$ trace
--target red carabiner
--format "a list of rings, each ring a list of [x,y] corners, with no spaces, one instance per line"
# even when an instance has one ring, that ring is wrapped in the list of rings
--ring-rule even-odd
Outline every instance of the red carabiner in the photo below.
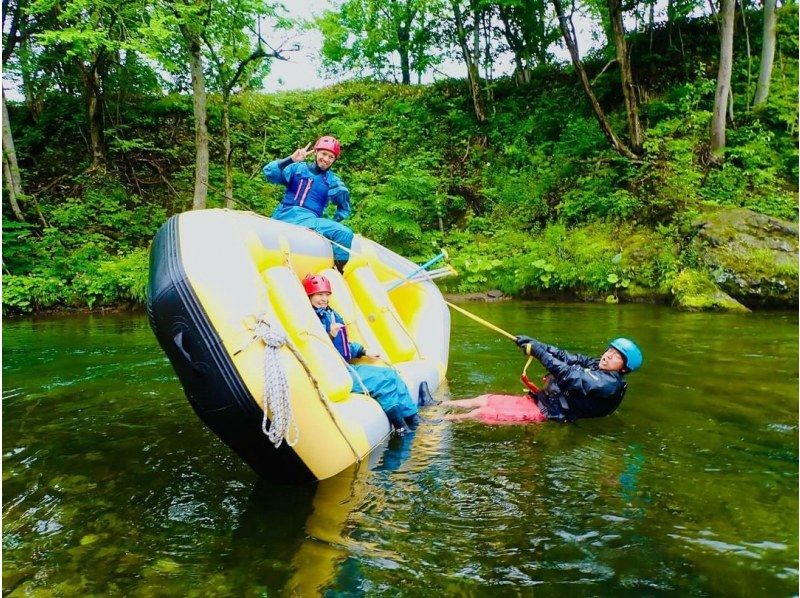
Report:
[[[530,380],[527,375],[528,374],[523,373],[520,378],[523,383],[528,389],[534,393],[540,392],[540,389],[534,384]]]

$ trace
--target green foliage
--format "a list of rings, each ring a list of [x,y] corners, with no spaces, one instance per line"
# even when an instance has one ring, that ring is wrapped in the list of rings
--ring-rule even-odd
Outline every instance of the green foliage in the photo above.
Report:
[[[72,281],[72,290],[77,296],[82,297],[89,308],[98,303],[111,304],[123,301],[141,303],[145,302],[148,274],[148,252],[146,248],[139,248],[126,255],[108,258],[94,263],[86,270],[78,274]]]
[[[165,210],[156,206],[144,204],[138,196],[128,194],[122,187],[112,181],[97,177],[84,180],[87,189],[80,198],[70,197],[57,204],[46,206],[44,213],[49,225],[45,228],[4,220],[3,229],[6,244],[4,248],[3,312],[26,311],[57,306],[92,306],[100,304],[112,304],[128,301],[141,303],[144,299],[148,265],[147,244],[166,217]]]
[[[2,299],[3,313],[24,312],[29,312],[35,309],[49,308],[64,302],[66,296],[64,290],[65,284],[60,278],[35,275],[4,275]]]
[[[436,247],[446,246],[461,277],[441,280],[446,289],[468,292],[496,287],[513,294],[565,293],[596,298],[663,297],[686,285],[687,270],[703,273],[702,258],[691,243],[692,222],[705,205],[749,208],[757,212],[797,221],[797,60],[796,19],[781,17],[778,52],[769,101],[755,112],[746,110],[746,53],[737,46],[734,82],[736,121],[729,126],[727,154],[722,165],[709,163],[707,148],[715,72],[718,37],[713,23],[701,20],[681,21],[682,47],[669,46],[669,31],[656,26],[651,35],[631,35],[632,57],[641,94],[646,150],[640,163],[623,160],[609,148],[570,69],[544,65],[529,69],[530,84],[501,78],[492,83],[493,110],[488,124],[476,126],[466,81],[447,80],[423,87],[353,81],[314,91],[269,94],[236,92],[230,99],[234,194],[239,208],[269,214],[282,196],[282,188],[263,183],[260,167],[327,133],[341,138],[344,153],[333,168],[351,190],[353,212],[348,224],[355,230],[417,261],[432,257]],[[146,266],[146,245],[168,215],[188,208],[193,184],[194,137],[191,96],[147,94],[144,67],[127,73],[142,83],[126,87],[105,131],[109,156],[108,171],[86,174],[85,107],[76,92],[45,97],[39,118],[31,118],[24,106],[9,106],[24,179],[35,195],[47,226],[41,225],[33,202],[22,202],[30,224],[4,220],[4,311],[13,312],[60,306],[101,305],[142,301]],[[209,174],[209,207],[222,206],[221,94],[209,97],[211,166]],[[587,65],[601,101],[617,131],[625,131],[619,86],[602,69],[609,60],[600,55]],[[220,90],[250,46],[229,41],[212,70],[223,77],[209,84]],[[174,38],[178,16],[153,12],[142,33],[150,41]],[[175,59],[174,69],[184,69],[185,48],[165,45],[159,60]],[[507,0],[501,3],[518,23],[533,5]],[[259,67],[243,75],[241,90],[264,74]],[[755,53],[758,23],[748,20]],[[189,25],[197,15],[187,8],[180,18]],[[374,39],[381,53],[392,44]],[[64,78],[64,89],[80,90]]]
[[[443,212],[447,199],[443,191],[441,181],[429,170],[434,166],[432,157],[424,154],[402,159],[382,180],[356,177],[351,191],[364,198],[359,204],[359,212],[352,222],[355,227],[366,235],[387,246],[413,248],[422,239],[422,225],[430,226],[432,219]]]
[[[355,73],[361,76],[372,76],[379,79],[409,82],[412,73],[420,76],[432,66],[438,64],[441,52],[436,51],[430,22],[439,6],[434,0],[409,0],[387,3],[376,0],[346,0],[335,11],[329,10],[315,20],[315,24],[323,36],[322,55],[324,68],[331,74]],[[395,64],[395,52],[406,58],[405,72]]]

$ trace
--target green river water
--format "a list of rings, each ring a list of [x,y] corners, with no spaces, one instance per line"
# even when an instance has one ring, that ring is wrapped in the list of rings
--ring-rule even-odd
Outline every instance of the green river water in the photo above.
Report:
[[[525,333],[579,352],[599,354],[608,339],[624,333],[638,340],[645,353],[645,367],[629,377],[630,388],[621,407],[611,417],[575,423],[493,427],[471,422],[423,424],[413,436],[393,439],[367,463],[319,484],[296,487],[263,484],[195,416],[142,314],[61,316],[3,322],[3,594],[14,596],[82,596],[471,595],[475,596],[796,595],[798,587],[798,316],[792,312],[737,315],[686,314],[661,306],[509,302],[464,306],[513,333]],[[519,393],[523,357],[511,342],[454,313],[448,391],[456,399],[489,392]]]

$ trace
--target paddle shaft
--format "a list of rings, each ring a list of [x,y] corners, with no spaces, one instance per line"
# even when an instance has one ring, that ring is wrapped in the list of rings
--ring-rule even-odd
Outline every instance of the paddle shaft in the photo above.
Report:
[[[398,287],[411,278],[426,269],[433,264],[446,256],[446,252],[441,252],[441,253],[422,265],[402,279],[392,284],[387,290],[388,292]]]

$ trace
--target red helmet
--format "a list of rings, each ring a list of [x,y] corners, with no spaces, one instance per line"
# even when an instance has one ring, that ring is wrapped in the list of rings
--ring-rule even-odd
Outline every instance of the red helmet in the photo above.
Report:
[[[325,276],[308,274],[302,281],[303,286],[307,295],[310,296],[316,293],[325,292],[332,293],[330,281]]]
[[[335,158],[339,158],[341,151],[340,146],[340,142],[335,138],[331,136],[323,136],[316,141],[314,148],[316,150],[325,150],[329,151],[334,154]]]

